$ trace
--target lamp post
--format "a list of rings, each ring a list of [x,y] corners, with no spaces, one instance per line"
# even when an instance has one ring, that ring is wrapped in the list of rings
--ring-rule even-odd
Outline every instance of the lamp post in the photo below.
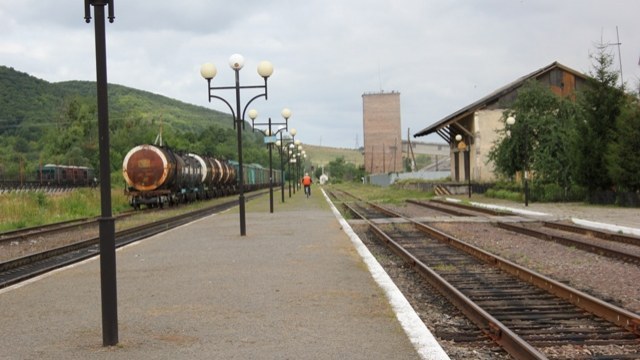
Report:
[[[109,20],[112,24],[114,20],[114,13],[113,0],[84,0],[85,20],[88,24],[91,19],[90,5],[94,7],[95,23],[96,66],[97,82],[97,98],[99,133],[100,181],[101,207],[101,217],[99,221],[101,290],[103,346],[112,346],[118,344],[117,295],[115,240],[115,221],[112,216],[111,185],[110,179],[109,134],[106,50],[105,17],[105,6],[109,6],[108,15]]]
[[[269,186],[270,208],[270,213],[274,213],[273,198],[273,180],[272,153],[272,146],[275,141],[276,135],[288,129],[288,120],[291,115],[291,111],[287,108],[282,110],[281,114],[285,120],[285,123],[273,123],[270,116],[267,123],[256,123],[254,122],[258,115],[258,112],[254,109],[249,110],[249,116],[252,121],[252,127],[254,131],[256,130],[255,125],[268,125],[268,129],[265,131],[258,130],[265,134],[265,141],[269,150]],[[272,125],[285,125],[279,128],[276,133],[272,133]]]
[[[208,84],[208,99],[210,103],[212,98],[222,100],[229,108],[234,118],[234,127],[237,131],[238,167],[239,201],[240,225],[240,232],[241,236],[246,236],[245,209],[244,186],[243,158],[242,155],[242,131],[244,127],[244,115],[247,108],[252,102],[258,98],[263,96],[268,100],[267,78],[273,74],[273,67],[271,63],[267,61],[261,61],[258,66],[257,71],[260,76],[264,79],[264,85],[240,86],[239,73],[244,65],[244,59],[242,55],[234,54],[229,59],[229,65],[235,73],[235,86],[228,86],[212,87],[211,83],[217,72],[215,65],[211,63],[206,63],[202,65],[200,70],[202,77],[206,79]],[[264,93],[259,94],[250,99],[241,111],[240,89],[264,89]],[[231,104],[222,97],[212,94],[212,90],[235,90],[235,111]]]
[[[295,160],[296,154],[294,148],[294,144],[290,142],[289,147],[289,151],[288,149],[290,163],[289,168],[290,177],[289,178],[289,196],[291,199],[292,189],[292,185],[293,185],[293,193],[294,195],[296,190],[295,186],[295,184],[296,183],[292,184],[294,177],[296,176],[292,174],[295,172],[295,165],[292,172],[291,168],[291,164],[295,164]]]
[[[295,149],[294,151],[295,145],[295,137],[297,134],[297,130],[293,127],[289,133],[291,136],[291,142],[289,145],[289,158],[295,157]],[[292,186],[291,182],[292,178],[291,173],[291,169],[289,166],[289,173],[290,177],[289,186],[289,197],[291,197],[291,190]],[[295,185],[294,183],[293,190],[294,195],[295,193]]]
[[[465,171],[468,181],[468,197],[471,198],[472,189],[471,188],[471,177],[470,168],[471,170],[470,161],[470,146],[466,144],[463,140],[462,135],[458,134],[455,137],[456,141],[458,141],[458,150],[463,151],[464,153]]]
[[[526,144],[527,138],[527,133],[526,129],[523,133],[525,143],[524,150],[523,172],[524,186],[524,198],[525,206],[528,207],[529,192],[528,185],[528,169],[527,142]],[[506,125],[513,126],[516,122],[515,116],[513,115],[506,118]],[[527,125],[524,121],[522,125]]]
[[[281,177],[281,200],[283,204],[285,201],[285,185],[286,179],[290,177],[289,173],[285,171],[285,167],[284,162],[286,156],[287,165],[289,165],[289,158],[288,147],[285,143],[283,137],[283,132],[280,132],[280,140],[276,141],[276,147],[280,154],[281,169],[284,175],[286,172],[286,177]]]
[[[292,155],[290,161],[293,167],[293,171],[294,173],[296,172],[297,160],[298,160],[295,153],[292,153]],[[290,180],[290,187],[293,182],[293,193],[295,194],[296,187],[294,179],[294,176],[292,176]]]
[[[301,188],[300,178],[302,177],[301,168],[303,164],[303,152],[301,142],[298,140],[296,140],[297,155],[298,163],[297,161],[296,181],[296,185],[299,191]]]

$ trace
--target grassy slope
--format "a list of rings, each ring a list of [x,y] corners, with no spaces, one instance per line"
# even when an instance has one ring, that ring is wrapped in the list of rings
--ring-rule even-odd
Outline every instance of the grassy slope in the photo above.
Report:
[[[314,145],[302,144],[308,156],[313,164],[319,166],[325,165],[339,157],[343,157],[347,163],[352,163],[358,166],[363,165],[364,161],[364,156],[360,151],[355,149],[337,148],[316,146]]]

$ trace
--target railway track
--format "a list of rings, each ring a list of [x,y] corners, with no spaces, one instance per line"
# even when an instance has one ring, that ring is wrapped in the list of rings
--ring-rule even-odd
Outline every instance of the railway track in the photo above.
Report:
[[[82,218],[32,227],[14,230],[0,233],[0,244],[5,243],[12,243],[26,241],[32,238],[45,237],[58,233],[63,233],[84,228],[97,227],[98,225],[99,217],[94,217],[92,218]],[[120,220],[126,218],[135,214],[137,212],[129,211],[114,216],[115,220]]]
[[[418,272],[434,287],[447,296],[454,305],[476,324],[480,331],[505,349],[509,354],[518,359],[575,358],[564,357],[562,348],[568,346],[583,349],[584,358],[603,359],[636,359],[640,348],[640,316],[614,306],[470,245],[432,228],[375,205],[357,201],[343,204],[358,217],[366,218],[378,210],[379,217],[390,216],[404,219],[404,223],[391,222],[383,224],[366,219],[371,231]]]
[[[80,218],[71,220],[44,225],[1,232],[0,235],[0,242],[7,242],[24,240],[26,237],[36,235],[34,236],[42,235],[62,229],[75,227],[79,224],[90,222],[96,220],[89,218]]]
[[[22,257],[0,263],[0,288],[2,288],[16,284],[47,272],[99,255],[99,237],[93,237],[89,239]],[[226,201],[206,208],[193,211],[173,217],[156,221],[116,232],[116,248],[123,246],[170,229],[236,206],[238,199]],[[264,194],[264,192],[259,192],[246,197],[247,201]],[[74,224],[79,227],[83,224]]]
[[[538,222],[523,224],[496,222],[495,225],[501,228],[534,237],[544,240],[551,241],[600,255],[640,265],[640,246],[635,244],[620,242],[615,240],[607,241],[600,240],[584,235],[578,234],[554,227],[545,227],[546,225]]]
[[[511,231],[544,240],[558,243],[600,255],[640,265],[640,238],[633,236],[591,229],[565,223],[545,221],[535,221],[514,223],[496,220],[492,220],[493,225]],[[436,200],[426,201],[406,200],[409,203],[425,207],[455,216],[500,216],[511,215],[510,213],[456,203]]]
[[[497,211],[489,209],[477,207],[468,206],[461,204],[450,202],[435,200],[426,201],[412,200],[410,199],[405,202],[428,208],[456,216],[474,216],[483,215],[498,216],[513,215],[507,211]]]

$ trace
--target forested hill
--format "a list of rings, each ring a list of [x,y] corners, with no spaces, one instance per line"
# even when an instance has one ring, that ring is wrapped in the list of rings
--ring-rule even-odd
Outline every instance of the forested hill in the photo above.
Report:
[[[98,167],[97,115],[96,88],[95,82],[83,81],[72,81],[51,83],[4,66],[0,66],[0,179],[14,179],[19,173],[32,171],[42,164],[53,163]],[[144,91],[112,84],[108,86],[109,98],[109,115],[111,163],[114,175],[119,173],[123,157],[135,145],[153,143],[156,136],[162,129],[164,143],[179,151],[189,151],[229,159],[235,159],[237,152],[236,138],[231,115]],[[246,162],[265,163],[267,158],[261,134],[244,131]]]
[[[73,81],[50,83],[14,69],[0,65],[0,134],[23,134],[32,140],[42,132],[36,129],[53,124],[61,115],[72,100],[80,98],[94,102],[96,97],[96,83],[88,81]],[[182,132],[200,132],[213,124],[223,127],[231,127],[232,123],[230,115],[148,92],[114,84],[108,84],[110,118],[116,122],[125,118],[137,118],[149,121],[161,121],[166,126]]]
[[[14,134],[21,133],[21,127],[44,122],[43,120],[50,120],[57,109],[61,108],[62,100],[62,96],[55,86],[43,80],[38,79],[27,74],[16,71],[14,69],[0,66],[0,135],[5,133]]]

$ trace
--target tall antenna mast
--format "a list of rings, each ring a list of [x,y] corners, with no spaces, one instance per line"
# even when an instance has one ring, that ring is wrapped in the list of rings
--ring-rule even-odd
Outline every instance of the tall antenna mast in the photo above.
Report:
[[[163,141],[162,136],[163,128],[162,113],[160,116],[160,125],[159,132],[154,142],[154,145],[159,145],[161,148],[163,145]]]
[[[605,44],[603,40],[603,30],[601,30],[601,39],[600,43],[603,49],[607,47],[612,45],[616,45],[618,48],[618,55],[619,61],[620,75],[621,89],[625,90],[624,89],[624,85],[623,74],[622,65],[621,48],[621,44],[619,36],[618,27],[619,26],[616,26],[616,30],[617,42],[615,43],[607,43]]]
[[[620,70],[621,88],[625,89],[624,88],[624,86],[623,75],[622,66],[621,49],[620,50],[621,44],[619,36],[618,27],[617,25],[616,27],[617,42],[616,44],[618,47],[619,58]]]
[[[382,92],[383,91],[382,86],[381,76],[381,72],[380,61],[378,64],[378,72],[379,82],[380,92]]]

